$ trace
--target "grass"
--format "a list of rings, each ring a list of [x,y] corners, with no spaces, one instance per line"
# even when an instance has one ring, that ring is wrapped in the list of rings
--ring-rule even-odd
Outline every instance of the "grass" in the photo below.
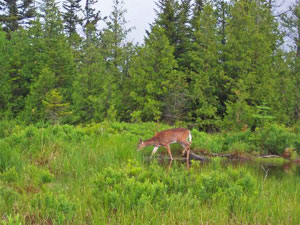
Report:
[[[252,167],[230,167],[224,168],[218,158],[204,167],[195,162],[188,171],[181,162],[174,162],[171,168],[160,165],[154,160],[150,162],[144,161],[144,157],[151,154],[151,149],[145,149],[141,152],[136,152],[136,146],[140,137],[144,139],[150,137],[156,131],[166,128],[166,125],[148,123],[142,124],[105,123],[90,125],[86,127],[63,125],[51,126],[40,128],[34,126],[22,127],[15,125],[1,132],[0,149],[0,220],[2,224],[300,224],[300,218],[300,178],[298,169],[294,166],[290,169],[282,171],[281,176],[276,176],[271,173],[259,173]],[[194,148],[203,148],[211,145],[215,152],[221,152],[224,146],[238,148],[238,144],[231,145],[230,143],[239,143],[238,135],[227,137],[219,134],[215,136],[193,132]],[[200,146],[201,136],[208,137],[208,141]],[[242,133],[240,140],[244,143],[247,138]],[[157,154],[166,154],[164,150],[159,150]],[[246,149],[247,145],[242,144]]]

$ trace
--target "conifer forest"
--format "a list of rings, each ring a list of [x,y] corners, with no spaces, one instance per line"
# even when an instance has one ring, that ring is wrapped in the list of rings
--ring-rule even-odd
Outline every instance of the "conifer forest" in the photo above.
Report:
[[[234,0],[230,1],[218,0],[156,0],[156,19],[146,32],[143,44],[129,41],[127,36],[133,28],[127,26],[126,9],[122,0],[113,0],[113,10],[110,15],[104,16],[95,6],[97,0],[64,0],[61,6],[58,1],[48,0],[40,2],[32,0],[20,0],[16,1],[0,0],[0,67],[0,114],[2,119],[16,119],[28,123],[48,122],[73,124],[108,121],[141,122],[154,121],[172,124],[178,121],[184,122],[190,126],[205,131],[218,131],[222,129],[238,129],[246,126],[253,129],[261,124],[260,117],[289,126],[296,124],[300,115],[300,27],[300,6],[298,0],[287,10],[283,12],[274,0]],[[105,26],[98,26],[101,21]]]

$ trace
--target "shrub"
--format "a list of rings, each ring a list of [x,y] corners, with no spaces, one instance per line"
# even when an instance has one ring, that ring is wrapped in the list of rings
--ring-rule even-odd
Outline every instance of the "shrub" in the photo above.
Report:
[[[215,171],[199,175],[196,168],[192,168],[189,172],[180,166],[176,165],[167,173],[162,168],[154,164],[147,168],[143,168],[130,162],[129,164],[120,168],[107,168],[102,172],[96,175],[94,181],[94,191],[95,199],[110,209],[121,209],[129,210],[142,207],[146,205],[150,205],[154,208],[162,210],[167,210],[169,205],[174,205],[186,200],[185,205],[190,201],[195,203],[206,202],[210,202],[222,199],[227,207],[234,208],[237,203],[242,199],[249,199],[254,196],[256,185],[254,178],[244,170],[223,169],[217,166]]]
[[[40,185],[52,182],[54,179],[54,175],[50,173],[50,171],[46,169],[37,167],[38,166],[33,165],[29,165],[24,169],[25,173],[25,179],[27,179],[27,182],[31,184],[32,185],[40,186]]]
[[[248,131],[242,132],[243,131],[237,132],[224,133],[224,151],[232,151],[241,150],[248,151],[252,149],[250,148],[254,148],[253,144],[253,134],[250,130],[246,130]],[[242,149],[237,149],[238,147],[242,147]]]
[[[203,150],[214,153],[219,153],[223,151],[224,139],[221,135],[215,134],[208,134],[204,132],[200,132],[196,130],[192,130],[192,148]]]
[[[76,210],[76,204],[71,201],[63,194],[57,194],[50,192],[46,192],[44,193],[40,193],[35,196],[32,201],[31,204],[33,216],[42,217],[44,218],[38,218],[43,220],[52,221],[49,223],[54,224],[67,224],[71,222],[75,214]]]
[[[260,147],[265,153],[282,155],[282,152],[283,154],[285,148],[289,147],[293,147],[293,144],[297,143],[298,139],[296,135],[288,129],[281,125],[275,124],[271,124],[260,130],[256,131],[256,135],[258,136],[257,141],[258,147]]]

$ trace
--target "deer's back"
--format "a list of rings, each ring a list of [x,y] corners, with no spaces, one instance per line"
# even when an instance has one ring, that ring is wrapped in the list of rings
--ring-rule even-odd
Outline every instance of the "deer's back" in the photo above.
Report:
[[[157,144],[161,145],[174,143],[180,141],[186,141],[188,137],[190,132],[188,129],[184,128],[174,128],[166,130],[160,132],[156,134],[153,138]]]

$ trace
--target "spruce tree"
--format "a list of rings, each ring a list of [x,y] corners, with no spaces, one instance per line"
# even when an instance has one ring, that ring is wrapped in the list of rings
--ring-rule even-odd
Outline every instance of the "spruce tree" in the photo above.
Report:
[[[31,36],[30,40],[31,42],[30,47],[32,52],[32,60],[31,65],[33,66],[32,73],[32,82],[30,88],[30,92],[26,99],[26,108],[24,116],[29,120],[36,121],[46,118],[45,109],[45,105],[41,102],[46,99],[47,94],[52,92],[55,88],[59,93],[59,95],[63,98],[62,102],[70,102],[72,94],[72,83],[77,74],[77,73],[72,50],[64,33],[64,30],[61,15],[55,0],[46,0],[42,6],[42,12],[43,20],[37,19],[32,27],[27,33]]]
[[[85,36],[87,40],[90,40],[93,34],[93,32],[96,32],[97,30],[97,23],[101,20],[100,11],[95,9],[95,4],[99,1],[97,0],[86,0],[83,12],[84,15],[82,19],[82,25]]]
[[[192,25],[193,31],[192,38],[193,42],[190,49],[187,54],[190,66],[189,73],[190,87],[189,85],[190,95],[190,101],[192,102],[189,115],[191,115],[189,119],[195,123],[197,127],[207,130],[214,130],[218,129],[222,111],[224,110],[220,101],[224,90],[224,86],[226,82],[222,66],[220,63],[221,56],[219,52],[220,46],[220,38],[217,34],[217,19],[214,12],[213,5],[205,2],[201,2],[202,4],[195,8],[192,20],[193,21]]]
[[[228,22],[226,36],[226,43],[224,53],[226,57],[225,65],[224,69],[229,78],[228,86],[229,90],[227,100],[227,119],[231,121],[235,121],[236,128],[240,128],[246,125],[249,127],[255,127],[256,125],[252,117],[257,107],[263,105],[269,106],[276,99],[275,84],[274,83],[277,71],[274,70],[274,57],[279,46],[280,40],[277,24],[267,4],[262,4],[258,1],[238,1],[231,7],[231,17]],[[244,119],[240,119],[242,114]]]
[[[126,40],[127,36],[131,29],[126,27],[127,23],[125,16],[126,12],[123,0],[113,0],[113,10],[110,15],[107,21],[107,26],[101,33],[100,37],[101,41],[100,45],[101,53],[103,56],[106,63],[106,68],[108,72],[107,80],[106,84],[110,87],[105,87],[104,90],[108,99],[107,104],[107,112],[114,112],[110,115],[118,114],[122,117],[126,117],[126,105],[122,103],[126,100],[126,94],[122,91],[126,91],[124,88],[126,81],[128,78],[128,69],[131,58],[131,53],[134,48],[133,44]]]
[[[104,120],[106,115],[107,105],[107,97],[104,91],[104,87],[111,85],[106,83],[106,79],[109,74],[107,74],[103,57],[101,54],[99,47],[96,42],[89,42],[84,42],[81,57],[81,64],[79,70],[78,76],[74,78],[73,86],[72,101],[73,102],[72,109],[73,113],[72,117],[72,121],[77,123],[80,122],[90,122],[92,121],[99,122]]]
[[[10,57],[9,56],[11,52],[11,46],[9,45],[9,41],[5,38],[6,36],[4,32],[0,30],[0,53],[1,51],[0,58],[0,69],[1,67],[0,74],[0,87],[1,85],[0,94],[0,117],[4,118],[7,117],[9,118],[11,116],[10,114],[9,103],[12,99],[11,84],[11,80],[9,74],[9,61],[6,59]]]
[[[16,31],[19,27],[20,25],[24,25],[24,26],[30,22],[30,21],[35,15],[34,0],[0,0],[0,23],[3,23],[3,29],[8,32],[12,31]]]
[[[295,99],[293,106],[293,113],[292,120],[295,121],[299,120],[300,116],[300,60],[300,1],[298,0],[289,8],[289,12],[283,14],[281,18],[283,23],[282,23],[286,30],[287,37],[291,42],[291,50],[289,56],[289,62],[291,70],[291,74],[290,78],[294,86],[293,90],[295,91],[293,95]]]
[[[78,33],[77,32],[77,28],[82,22],[82,18],[80,18],[79,13],[81,11],[81,7],[80,4],[81,0],[65,0],[63,3],[63,7],[65,11],[63,13],[64,24],[64,28],[66,33],[69,38],[69,40],[73,46],[75,45],[79,38],[80,38]]]
[[[164,120],[170,122],[182,119],[182,115],[184,111],[184,107],[186,102],[184,98],[186,97],[185,90],[186,86],[184,80],[184,74],[176,70],[177,66],[177,63],[174,57],[174,48],[169,43],[168,39],[165,34],[164,29],[157,25],[152,27],[152,31],[146,42],[144,47],[142,47],[136,57],[134,57],[130,71],[131,83],[131,91],[130,96],[132,100],[131,103],[131,115],[133,120],[152,121]]]
[[[179,2],[178,0],[159,0],[156,4],[158,8],[156,11],[157,18],[152,26],[157,25],[161,26],[164,30],[169,42],[174,48],[174,54],[175,58],[178,62],[183,71],[188,65],[185,58],[184,54],[188,49],[190,45],[190,39],[191,31],[190,24],[191,4],[191,0],[183,0]]]

